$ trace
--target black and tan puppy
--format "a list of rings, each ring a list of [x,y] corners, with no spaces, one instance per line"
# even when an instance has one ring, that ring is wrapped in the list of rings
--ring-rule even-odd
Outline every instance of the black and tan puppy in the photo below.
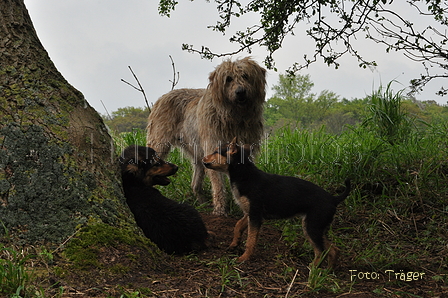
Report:
[[[143,231],[145,235],[161,249],[168,253],[182,254],[205,249],[209,236],[205,226],[197,210],[187,204],[181,204],[165,197],[153,185],[168,185],[170,181],[168,176],[175,174],[178,168],[176,165],[166,162],[158,157],[152,148],[140,146],[130,146],[125,149],[120,157],[120,161],[123,185],[126,201],[135,218],[137,224]]]
[[[340,196],[334,197],[320,187],[310,182],[298,178],[265,173],[257,168],[250,158],[250,145],[238,146],[236,138],[230,143],[217,148],[215,152],[203,158],[203,163],[207,168],[227,173],[230,179],[231,186],[235,190],[237,202],[244,213],[244,217],[238,221],[234,229],[234,236],[230,248],[234,248],[239,245],[243,233],[248,227],[248,236],[244,254],[237,259],[241,262],[248,260],[253,254],[263,220],[289,218],[299,215],[303,216],[303,227],[304,233],[314,248],[315,257],[314,264],[318,265],[324,251],[328,250],[329,267],[335,267],[338,255],[338,250],[327,238],[326,234],[335,214],[337,205],[348,196],[350,189],[350,181],[346,180],[346,189]]]

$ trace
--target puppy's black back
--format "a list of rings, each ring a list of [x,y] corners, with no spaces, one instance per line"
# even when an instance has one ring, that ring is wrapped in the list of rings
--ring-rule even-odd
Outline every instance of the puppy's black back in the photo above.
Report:
[[[258,169],[247,157],[242,163],[235,159],[231,160],[229,166],[229,174],[232,185],[236,186],[240,194],[248,198],[254,213],[262,214],[264,219],[276,219],[293,217],[300,214],[304,214],[319,217],[326,223],[332,220],[333,214],[335,213],[337,205],[348,196],[350,189],[350,182],[346,179],[346,190],[339,196],[335,197],[320,187],[311,182],[295,177],[266,173]]]
[[[183,254],[194,251],[198,251],[206,248],[205,242],[208,236],[208,233],[199,213],[191,206],[187,204],[180,204],[163,196],[158,190],[152,187],[132,187],[125,190],[128,205],[134,215],[136,222],[146,236],[160,248],[168,253]]]

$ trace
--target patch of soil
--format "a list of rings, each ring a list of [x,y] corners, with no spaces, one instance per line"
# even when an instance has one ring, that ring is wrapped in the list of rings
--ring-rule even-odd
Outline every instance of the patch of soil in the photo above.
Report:
[[[240,264],[235,262],[235,258],[244,250],[233,252],[226,250],[232,239],[233,228],[238,218],[202,214],[207,227],[217,235],[215,245],[207,250],[188,256],[175,256],[168,258],[168,264],[161,265],[159,270],[145,270],[145,266],[134,266],[130,272],[117,276],[104,278],[100,284],[89,284],[85,281],[81,284],[75,276],[61,280],[60,284],[66,288],[65,297],[119,297],[127,292],[128,297],[137,290],[145,297],[299,297],[419,297],[438,296],[448,295],[448,288],[426,276],[422,279],[403,282],[394,272],[389,276],[383,272],[368,275],[362,275],[363,279],[355,278],[355,282],[351,281],[352,270],[350,252],[342,250],[340,266],[334,274],[330,274],[323,284],[314,291],[308,285],[309,272],[308,265],[313,259],[313,252],[309,245],[291,248],[283,238],[280,230],[268,222],[263,225],[255,255],[250,261]],[[119,250],[111,250],[109,255],[103,259],[112,263],[121,257]]]

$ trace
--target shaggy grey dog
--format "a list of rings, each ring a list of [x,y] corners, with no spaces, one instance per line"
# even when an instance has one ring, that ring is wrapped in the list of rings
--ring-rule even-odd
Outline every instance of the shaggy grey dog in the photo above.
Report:
[[[172,146],[180,147],[192,160],[194,172],[191,184],[194,193],[201,203],[205,201],[202,185],[205,171],[201,158],[216,147],[227,142],[236,136],[242,143],[253,145],[253,152],[257,154],[263,133],[263,104],[265,100],[266,70],[249,57],[233,61],[227,60],[220,64],[209,76],[209,84],[206,89],[184,89],[174,90],[160,97],[153,107],[148,119],[147,134],[147,146],[155,149],[161,158],[165,158]],[[221,215],[226,214],[226,198],[223,174],[215,171],[206,170],[210,178],[213,194],[214,214]]]

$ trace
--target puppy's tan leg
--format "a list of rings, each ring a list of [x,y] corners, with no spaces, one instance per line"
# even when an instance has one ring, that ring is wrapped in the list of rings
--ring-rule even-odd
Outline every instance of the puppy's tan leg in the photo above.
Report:
[[[338,264],[338,260],[340,252],[340,250],[332,243],[326,239],[326,249],[329,249],[328,256],[328,268],[333,269],[335,269],[336,268]]]
[[[224,184],[224,177],[222,173],[213,170],[207,169],[207,174],[209,175],[211,183],[213,195],[213,206],[214,204],[213,214],[218,215],[225,215],[226,213],[226,190]]]
[[[314,256],[313,265],[318,267],[319,261],[320,263],[322,251],[318,248],[316,244],[310,236],[307,230],[306,217],[302,218],[302,227],[304,234],[305,238],[309,241],[313,248],[315,257]]]
[[[250,217],[249,219],[248,230],[248,234],[245,251],[242,256],[241,256],[236,260],[239,262],[243,262],[249,260],[249,259],[253,254],[254,253],[259,234],[261,226],[260,224],[254,224],[256,223],[250,221]]]
[[[313,247],[315,258],[314,256],[313,264],[316,268],[321,262],[322,258],[322,254],[326,251],[328,251],[327,255],[328,259],[328,268],[334,269],[337,264],[337,260],[339,255],[339,249],[333,244],[329,241],[326,235],[322,235],[323,244],[323,248],[318,248],[320,247],[312,238],[307,231],[305,217],[302,221],[302,225],[305,236],[310,243]]]
[[[326,241],[325,248],[324,252],[328,251],[327,255],[326,255],[328,262],[328,268],[331,269],[335,269],[337,265],[337,262],[339,254],[339,250],[335,245],[331,243],[327,240],[324,241]],[[323,252],[320,252],[316,247],[315,249],[314,244],[311,240],[311,242],[314,248],[315,257],[313,261],[313,265],[316,267],[321,263]]]
[[[229,247],[230,249],[234,248],[238,246],[241,240],[242,234],[244,233],[248,226],[248,216],[246,213],[236,224],[234,228],[234,234],[232,242]]]

